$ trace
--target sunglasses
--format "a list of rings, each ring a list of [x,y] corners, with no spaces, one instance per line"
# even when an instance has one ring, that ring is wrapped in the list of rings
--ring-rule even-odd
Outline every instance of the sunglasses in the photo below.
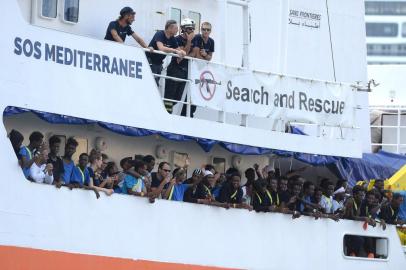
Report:
[[[200,30],[210,32],[212,30],[209,28],[203,28]]]
[[[194,31],[196,29],[192,28],[186,28],[187,31]]]

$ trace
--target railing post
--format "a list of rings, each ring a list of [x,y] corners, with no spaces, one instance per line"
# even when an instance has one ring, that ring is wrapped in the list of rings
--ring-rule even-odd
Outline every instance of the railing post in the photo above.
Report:
[[[225,123],[225,112],[223,111],[219,111],[218,114],[218,122],[221,123]]]
[[[241,124],[239,125],[246,127],[247,127],[248,122],[247,117],[247,115],[246,114],[242,114],[241,117]]]
[[[186,83],[187,99],[187,109],[186,114],[189,119],[191,116],[191,107],[192,103],[191,98],[191,84],[193,83],[191,80],[191,64],[193,60],[188,60],[188,66],[187,79],[190,81]]]
[[[401,111],[400,107],[398,107],[397,112],[397,142],[396,151],[398,155],[400,152],[400,142],[401,144],[400,135],[401,117]]]

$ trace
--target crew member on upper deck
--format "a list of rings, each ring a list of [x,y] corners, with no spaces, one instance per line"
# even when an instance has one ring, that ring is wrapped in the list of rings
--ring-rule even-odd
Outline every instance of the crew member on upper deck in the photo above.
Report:
[[[165,30],[157,31],[152,39],[149,44],[149,48],[150,47],[154,48],[154,50],[158,50],[167,53],[172,53],[176,54],[181,58],[187,54],[182,50],[180,50],[177,42],[175,36],[178,31],[178,26],[176,20],[168,20],[165,25]],[[164,58],[165,60],[166,55],[149,52],[147,52],[147,57],[151,67],[151,71],[155,74],[161,74],[163,62]],[[158,86],[160,77],[155,77],[155,80]]]
[[[131,25],[135,19],[135,14],[134,10],[130,7],[124,7],[120,12],[120,16],[117,20],[110,22],[105,35],[105,40],[115,41],[120,43],[124,43],[127,36],[132,36],[136,41],[138,43],[144,48],[148,47],[147,46],[146,42],[140,37],[132,30]]]
[[[213,39],[209,37],[212,30],[212,25],[208,22],[203,22],[201,26],[201,34],[196,35],[192,41],[192,45],[193,49],[192,53],[193,57],[194,57],[205,60],[210,61],[212,58],[215,46],[215,43]]]
[[[176,40],[180,49],[184,51],[189,55],[192,51],[192,41],[195,36],[194,32],[195,30],[195,22],[189,18],[184,18],[181,23],[181,34],[175,37]],[[171,62],[167,69],[167,76],[169,76],[183,79],[187,79],[188,73],[188,60],[175,57],[172,57]],[[186,82],[175,81],[167,78],[165,85],[165,99],[180,100],[182,97]],[[168,112],[172,114],[172,108],[177,103],[170,101],[165,101],[165,106]]]

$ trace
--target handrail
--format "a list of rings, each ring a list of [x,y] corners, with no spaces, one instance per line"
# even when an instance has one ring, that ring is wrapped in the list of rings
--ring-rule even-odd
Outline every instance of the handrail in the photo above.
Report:
[[[191,57],[190,56],[180,57],[179,55],[172,53],[167,53],[162,51],[156,50],[152,50],[148,48],[143,48],[139,46],[134,46],[141,49],[145,51],[146,52],[181,58],[194,61],[200,61],[200,62],[213,64],[220,65],[227,68],[233,68],[239,70],[249,70],[255,73],[260,73],[270,75],[274,75],[282,77],[288,77],[296,79],[308,81],[313,82],[317,82],[336,85],[343,85],[348,86],[354,89],[358,88],[360,86],[355,82],[356,83],[341,82],[337,82],[324,80],[312,79],[304,77],[291,75],[268,71],[249,69],[245,67],[229,65],[228,64],[212,61],[208,61],[203,59]]]
[[[186,105],[186,113],[187,117],[191,117],[191,107],[196,105],[192,103],[191,99],[190,84],[194,81],[190,77],[190,71],[189,69],[188,79],[184,79],[165,75],[152,73],[155,78],[161,78],[179,82],[185,82],[186,84],[185,90],[180,100],[165,98],[165,90],[161,85],[161,92],[162,100],[172,102],[172,107],[175,104],[181,104]],[[198,61],[202,62],[206,64],[216,64],[221,66],[225,68],[233,68],[239,70],[249,70],[245,67],[237,67],[205,60],[204,59],[194,58],[189,56],[181,57],[177,54],[173,53],[169,53],[157,50],[153,50],[152,48],[142,48],[137,46],[146,52],[151,53],[179,58],[181,58],[192,61]],[[324,124],[308,123],[301,123],[304,125],[315,125],[325,127],[339,128],[342,132],[343,129],[361,129],[357,126],[351,126],[343,125],[339,126],[329,125],[325,123]],[[348,84],[332,82],[316,80],[310,80],[305,78],[297,77],[291,77],[294,78],[303,80],[307,80],[311,82],[333,83],[336,85],[347,85],[355,89],[355,88],[352,84]],[[264,73],[270,75],[275,75],[283,77],[289,76],[275,73],[262,71],[252,70],[252,72],[260,73]],[[246,115],[241,115],[242,119],[241,125],[247,126],[246,121]],[[225,116],[223,111],[219,111],[219,119]],[[285,132],[285,128],[281,128],[280,132]],[[217,121],[224,122],[224,119]],[[186,97],[186,102],[184,101]]]
[[[370,125],[370,128],[383,132],[383,130],[391,130],[397,133],[393,135],[396,136],[396,143],[386,143],[383,141],[379,143],[375,143],[371,141],[371,146],[387,146],[396,148],[396,153],[401,153],[401,147],[403,148],[406,144],[402,143],[401,136],[401,131],[406,129],[406,125],[402,124],[402,117],[405,117],[406,111],[406,106],[400,105],[382,105],[380,106],[370,106],[370,112],[378,111],[381,118],[383,114],[384,115],[389,116],[396,117],[396,123],[391,125],[385,125],[381,119],[381,124],[376,124]]]

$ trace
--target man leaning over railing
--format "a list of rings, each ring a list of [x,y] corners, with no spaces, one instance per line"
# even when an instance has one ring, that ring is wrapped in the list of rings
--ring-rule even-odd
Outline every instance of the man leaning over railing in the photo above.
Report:
[[[195,30],[195,22],[189,18],[184,18],[181,23],[181,34],[175,37],[176,40],[180,49],[186,52],[187,55],[190,55],[192,51],[192,41],[195,36],[194,32]],[[177,81],[170,79],[166,79],[165,86],[165,93],[164,95],[165,99],[170,99],[164,101],[165,106],[168,112],[172,113],[173,106],[177,103],[171,100],[181,100],[186,83],[187,82],[181,81]],[[172,57],[171,62],[167,69],[167,76],[174,77],[182,79],[187,79],[188,75],[188,60],[175,57]]]
[[[144,48],[148,47],[143,39],[139,36],[132,30],[131,25],[135,19],[135,11],[130,7],[124,7],[120,12],[120,16],[117,20],[110,22],[108,27],[106,31],[105,40],[116,41],[114,42],[124,43],[127,36],[132,36],[136,42],[137,42]]]
[[[154,50],[158,50],[167,53],[172,53],[176,54],[181,58],[187,55],[185,52],[179,48],[178,44],[175,38],[175,36],[178,31],[178,26],[176,20],[168,20],[165,25],[165,30],[157,31],[152,39],[149,44],[149,48],[150,47],[154,48]],[[167,57],[163,54],[159,54],[151,52],[146,53],[151,69],[152,73],[160,75],[162,71],[163,60]],[[155,81],[159,87],[159,81],[160,77],[156,76]]]

